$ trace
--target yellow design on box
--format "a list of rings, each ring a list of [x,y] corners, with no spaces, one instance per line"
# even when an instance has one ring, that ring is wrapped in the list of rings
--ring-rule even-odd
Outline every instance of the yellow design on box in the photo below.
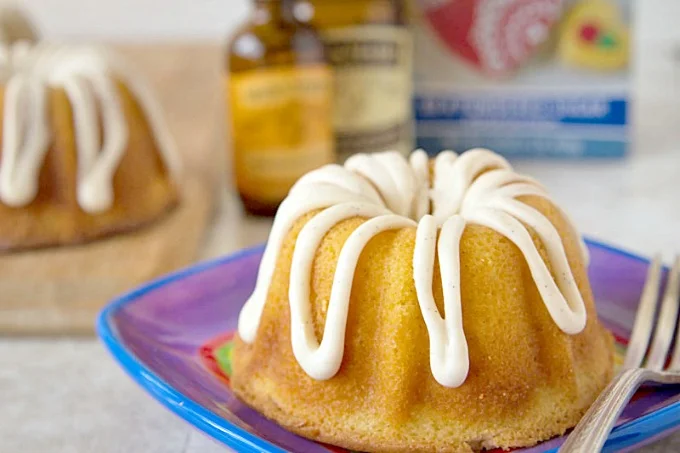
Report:
[[[619,6],[614,2],[607,0],[582,0],[574,6],[568,14],[563,26],[558,51],[561,59],[568,65],[601,71],[609,71],[622,69],[628,65],[630,48],[629,28],[624,21]]]

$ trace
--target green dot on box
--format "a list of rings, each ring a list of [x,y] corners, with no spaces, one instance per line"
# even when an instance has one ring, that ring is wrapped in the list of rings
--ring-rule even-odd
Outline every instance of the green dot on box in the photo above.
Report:
[[[601,36],[599,40],[598,39],[598,44],[599,46],[609,48],[616,47],[617,43],[617,41],[613,35],[608,33]]]

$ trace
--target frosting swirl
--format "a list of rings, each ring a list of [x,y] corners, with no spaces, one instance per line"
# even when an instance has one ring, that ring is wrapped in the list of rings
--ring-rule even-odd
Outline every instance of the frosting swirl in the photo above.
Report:
[[[279,252],[289,230],[302,215],[321,208],[301,229],[294,249],[290,275],[289,296],[293,353],[303,370],[314,379],[323,380],[333,377],[339,370],[344,352],[345,334],[353,277],[361,252],[371,239],[383,231],[402,228],[416,228],[413,275],[418,302],[429,335],[431,372],[438,383],[447,387],[458,387],[466,380],[469,367],[468,350],[463,327],[460,286],[460,241],[467,224],[483,225],[506,237],[517,246],[525,258],[534,281],[548,311],[557,326],[567,334],[578,334],[586,325],[586,313],[583,300],[571,271],[559,233],[542,213],[516,198],[529,195],[549,198],[544,188],[534,179],[515,173],[505,159],[489,150],[474,149],[460,155],[446,150],[436,157],[431,179],[428,156],[422,151],[415,151],[408,160],[394,152],[354,155],[343,166],[328,165],[306,175],[297,182],[280,208],[262,259],[255,289],[240,313],[238,331],[243,341],[251,344],[255,339]],[[341,221],[355,217],[366,218],[365,222],[352,232],[341,249],[334,277],[322,341],[317,340],[311,320],[310,285],[312,265],[316,251],[326,233]],[[443,283],[444,317],[440,315],[435,303],[432,287],[436,251]],[[525,224],[530,226],[544,244],[555,279],[539,253]]]

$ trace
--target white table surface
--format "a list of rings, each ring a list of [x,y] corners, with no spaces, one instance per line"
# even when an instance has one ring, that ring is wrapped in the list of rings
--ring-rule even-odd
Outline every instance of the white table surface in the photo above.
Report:
[[[227,451],[192,429],[142,391],[120,370],[97,341],[89,339],[22,339],[0,338],[0,453],[210,453]],[[669,52],[668,39],[650,35],[639,61],[655,69],[645,71],[646,79],[636,81],[638,96],[636,116],[639,120],[636,154],[629,159],[617,162],[520,162],[515,165],[543,181],[585,234],[645,254],[663,251],[668,261],[673,252],[680,252],[680,104],[674,83],[676,77],[666,58]],[[203,250],[203,260],[266,240],[269,222],[244,218],[229,197],[225,197]],[[680,433],[644,449],[646,453],[680,451]]]

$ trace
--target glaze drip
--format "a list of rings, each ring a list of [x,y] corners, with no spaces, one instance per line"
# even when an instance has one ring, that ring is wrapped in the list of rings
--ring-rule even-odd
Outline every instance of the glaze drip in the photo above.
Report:
[[[180,170],[179,160],[159,107],[147,87],[115,56],[93,47],[73,47],[41,43],[33,46],[22,41],[11,45],[0,45],[0,77],[5,85],[3,112],[2,157],[0,164],[0,201],[8,206],[19,207],[30,204],[37,195],[39,174],[53,138],[48,117],[49,89],[62,88],[70,101],[73,113],[73,123],[78,160],[77,175],[77,200],[82,210],[93,214],[105,211],[113,205],[113,176],[127,148],[128,130],[117,86],[118,81],[123,82],[134,96],[144,113],[164,162],[176,177]]]
[[[241,311],[238,326],[239,336],[248,344],[255,340],[279,252],[288,231],[300,217],[314,210],[321,209],[300,231],[293,254],[289,290],[293,352],[299,364],[310,377],[319,380],[331,379],[338,371],[344,354],[345,334],[351,288],[358,260],[367,243],[383,231],[404,228],[417,229],[413,261],[413,275],[418,302],[429,335],[431,372],[438,383],[447,387],[458,387],[464,383],[469,369],[468,349],[463,327],[460,285],[460,241],[467,224],[483,225],[499,233],[514,243],[524,256],[532,276],[548,311],[557,326],[567,334],[578,334],[587,324],[584,303],[571,271],[559,234],[550,221],[537,210],[516,199],[521,196],[532,195],[549,199],[545,189],[533,179],[514,172],[506,160],[489,150],[474,149],[460,155],[450,151],[443,151],[435,158],[432,181],[427,154],[416,150],[407,161],[400,154],[391,152],[352,156],[343,166],[329,165],[309,173],[298,181],[279,209],[262,260],[254,292]],[[317,339],[311,322],[310,285],[312,266],[316,251],[326,233],[341,221],[358,217],[367,219],[347,239],[341,250],[336,269],[321,344]],[[444,318],[437,309],[432,290],[436,252],[444,289]],[[537,234],[545,247],[555,279],[534,244],[527,225]]]

